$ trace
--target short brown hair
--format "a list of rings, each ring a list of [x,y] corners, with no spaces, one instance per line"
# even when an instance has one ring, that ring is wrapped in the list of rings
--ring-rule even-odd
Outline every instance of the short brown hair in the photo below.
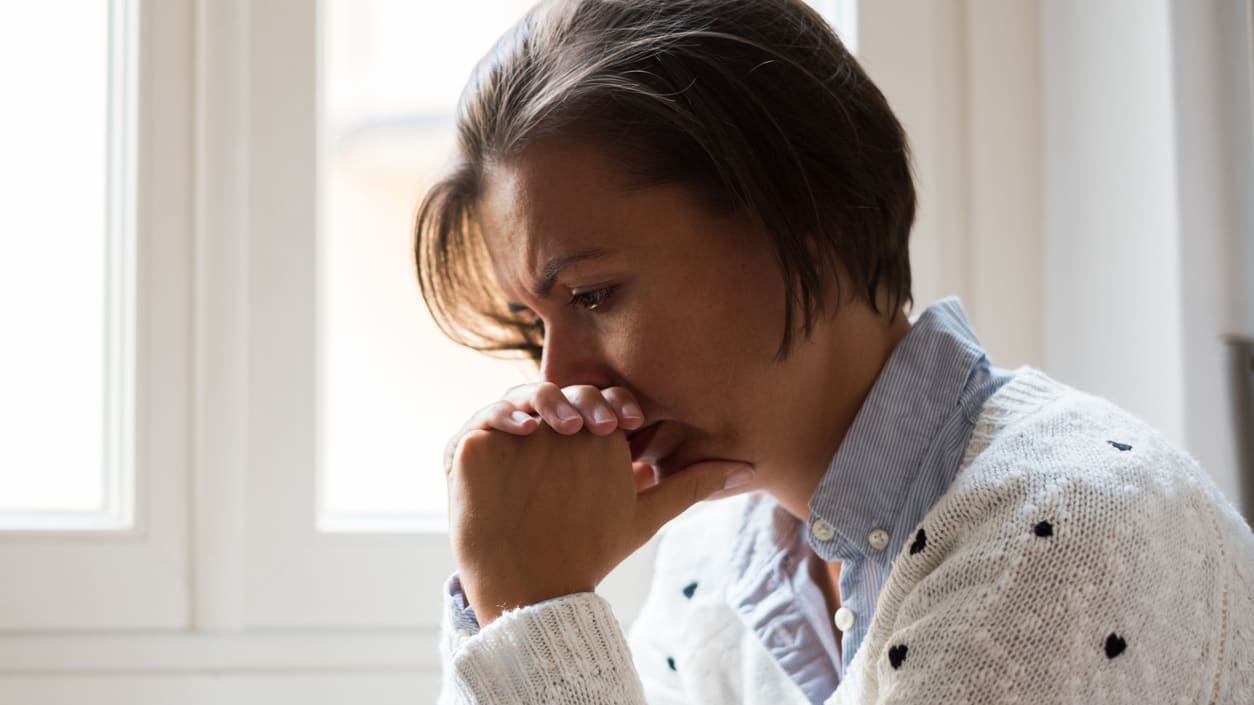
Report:
[[[748,214],[773,238],[777,264],[789,286],[780,355],[786,355],[796,328],[808,336],[828,294],[824,276],[843,268],[855,293],[879,313],[878,298],[885,294],[893,317],[913,301],[907,242],[917,205],[906,137],[886,100],[825,21],[801,0],[555,0],[539,4],[499,40],[476,68],[462,96],[457,114],[458,150],[451,170],[429,189],[418,210],[415,226],[415,255],[422,294],[442,330],[454,340],[482,351],[522,351],[539,360],[543,334],[508,311],[491,284],[490,265],[474,218],[485,165],[510,159],[539,138],[572,136],[591,139],[623,154],[637,184],[682,183],[720,209]]]

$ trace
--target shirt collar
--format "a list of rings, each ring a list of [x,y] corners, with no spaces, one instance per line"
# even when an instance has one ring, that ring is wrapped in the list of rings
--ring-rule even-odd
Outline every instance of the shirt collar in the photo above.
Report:
[[[869,537],[872,529],[881,528],[889,532],[897,546],[919,517],[906,517],[906,496],[944,422],[971,399],[983,399],[971,389],[975,371],[988,368],[988,361],[957,297],[947,297],[927,308],[892,353],[873,385],[810,502],[810,544],[825,561],[850,560],[872,554]],[[829,526],[834,534],[830,541],[818,541],[814,535],[821,521],[826,523],[817,533],[826,534]],[[963,409],[969,417],[979,410]]]

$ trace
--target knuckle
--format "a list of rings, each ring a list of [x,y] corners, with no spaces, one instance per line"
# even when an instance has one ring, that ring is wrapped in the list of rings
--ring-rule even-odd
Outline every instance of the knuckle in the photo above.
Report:
[[[561,388],[551,382],[542,382],[536,384],[531,391],[532,397],[538,397],[542,396],[549,397],[554,397],[561,394]]]
[[[634,399],[634,395],[629,390],[624,387],[618,386],[612,386],[601,390],[602,395],[607,398],[611,397],[625,399]]]
[[[602,399],[601,391],[592,385],[572,385],[566,387],[561,390],[566,397],[573,402],[585,404],[590,404]]]
[[[492,453],[494,449],[497,434],[491,431],[480,429],[473,429],[462,436],[457,443],[454,452],[454,463],[459,464],[464,464],[468,462],[474,462]]]
[[[533,398],[536,403],[542,403],[552,405],[565,400],[562,390],[557,386],[547,382],[545,385],[537,389]]]

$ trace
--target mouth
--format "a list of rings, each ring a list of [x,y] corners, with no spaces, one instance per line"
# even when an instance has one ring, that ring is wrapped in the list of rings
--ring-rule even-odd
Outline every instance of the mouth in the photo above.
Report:
[[[657,433],[661,422],[656,422],[631,432],[626,435],[630,447],[631,459],[634,462],[638,461],[644,454]]]

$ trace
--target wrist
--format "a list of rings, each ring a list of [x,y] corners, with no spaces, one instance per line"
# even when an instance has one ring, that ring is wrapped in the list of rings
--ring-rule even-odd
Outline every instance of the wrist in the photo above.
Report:
[[[486,627],[507,611],[534,605],[568,595],[584,592],[594,592],[592,587],[579,588],[575,587],[566,588],[554,587],[543,589],[520,590],[516,588],[508,590],[477,589],[466,584],[466,595],[481,627]]]

